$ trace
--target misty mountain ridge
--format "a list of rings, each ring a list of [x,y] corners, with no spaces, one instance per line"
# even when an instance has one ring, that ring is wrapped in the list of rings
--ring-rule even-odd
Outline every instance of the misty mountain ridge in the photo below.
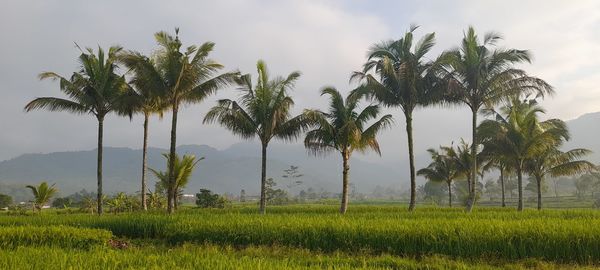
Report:
[[[205,145],[180,145],[177,150],[179,154],[190,154],[207,158],[199,162],[188,186],[184,191],[195,194],[200,188],[207,188],[219,193],[227,192],[237,194],[243,189],[250,195],[259,193],[260,173],[260,145],[256,143],[242,142],[221,150]],[[0,162],[0,184],[11,185],[21,185],[34,184],[44,181],[56,184],[62,194],[66,195],[84,189],[91,191],[96,190],[96,150],[39,154],[25,154],[12,159]],[[286,184],[291,180],[281,177],[290,165],[298,166],[304,184],[292,190],[293,193],[311,187],[316,190],[322,189],[332,192],[340,192],[341,184],[341,159],[335,151],[324,157],[310,156],[301,144],[287,144],[275,143],[269,146],[268,153],[267,176],[274,178],[279,188],[286,188]],[[142,150],[122,147],[106,147],[104,153],[104,191],[109,194],[120,191],[134,192],[140,188]],[[377,186],[405,189],[409,186],[407,158],[403,158],[392,164],[368,162],[357,158],[351,158],[350,180],[360,192],[370,192]],[[600,141],[597,136],[600,132],[600,112],[585,115],[566,122],[571,132],[571,140],[565,144],[565,149],[578,148],[587,148],[595,152],[587,158],[592,162],[600,164]],[[150,147],[148,151],[148,167],[164,171],[167,161],[160,155],[169,151],[165,149]],[[426,152],[417,151],[415,155],[417,169],[427,165],[430,159]],[[156,178],[148,171],[148,187],[153,189]],[[432,143],[432,148],[438,144]]]
[[[199,162],[185,191],[190,194],[196,192],[201,188],[207,188],[219,193],[227,192],[237,194],[244,188],[249,195],[259,193],[260,173],[260,146],[249,143],[240,143],[223,150],[204,145],[182,145],[177,148],[178,155],[190,154],[206,158]],[[97,152],[94,150],[40,154],[25,154],[13,159],[0,162],[0,184],[34,184],[44,181],[55,183],[63,196],[84,189],[91,191],[96,190],[96,164]],[[300,167],[299,172],[304,175],[299,179],[305,183],[291,191],[297,191],[311,187],[316,190],[322,189],[333,192],[339,189],[341,170],[341,158],[334,153],[325,157],[310,157],[304,148],[299,145],[275,144],[269,147],[267,176],[274,178],[279,188],[285,188],[290,181],[282,177],[283,171],[292,165]],[[103,177],[104,191],[109,194],[121,191],[130,192],[138,191],[140,187],[142,150],[120,147],[104,147]],[[352,158],[351,163],[352,177],[357,189],[366,191],[377,185],[400,188],[399,179],[401,173],[393,168]],[[148,167],[158,170],[166,170],[166,161],[161,153],[168,153],[167,149],[149,147],[148,152]],[[156,179],[152,173],[148,172],[148,187],[153,189]]]

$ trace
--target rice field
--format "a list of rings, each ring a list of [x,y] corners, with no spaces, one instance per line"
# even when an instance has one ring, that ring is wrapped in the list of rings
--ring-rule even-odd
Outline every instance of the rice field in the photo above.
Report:
[[[53,212],[24,216],[0,215],[0,268],[6,269],[16,265],[34,265],[39,263],[67,267],[97,269],[147,268],[190,268],[194,265],[212,266],[205,269],[298,269],[302,268],[369,269],[489,269],[510,267],[516,269],[533,267],[540,269],[571,268],[592,268],[600,263],[600,210],[530,210],[520,213],[512,209],[490,208],[479,208],[470,214],[458,209],[423,207],[412,213],[407,212],[405,208],[392,205],[352,205],[347,215],[338,215],[336,206],[320,205],[296,205],[269,208],[267,215],[257,215],[255,206],[237,206],[227,209],[184,209],[171,216],[160,213],[141,213],[107,214],[100,217],[88,214],[72,214]],[[114,248],[110,241],[126,242],[125,249]]]

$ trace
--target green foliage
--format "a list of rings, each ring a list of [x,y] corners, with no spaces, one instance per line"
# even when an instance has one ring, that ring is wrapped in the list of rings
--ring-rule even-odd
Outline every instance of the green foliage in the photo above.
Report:
[[[105,201],[109,207],[111,212],[116,214],[117,213],[129,211],[130,212],[141,209],[141,202],[137,196],[129,196],[123,192],[120,192],[114,196]]]
[[[61,209],[69,208],[73,203],[72,199],[68,197],[59,197],[61,198],[57,198],[52,201],[52,207],[57,208],[63,208]]]
[[[58,189],[54,187],[54,184],[50,186],[46,182],[42,182],[37,186],[27,185],[26,187],[30,189],[33,193],[34,199],[33,203],[35,208],[39,211],[41,211],[42,207],[47,204],[50,200],[58,191]]]
[[[38,247],[43,246],[67,248],[79,248],[88,249],[97,246],[104,246],[112,236],[111,232],[104,230],[82,228],[78,228],[63,226],[45,226],[41,227],[33,226],[12,226],[8,227],[0,227],[0,249],[12,248],[10,249],[26,246]]]
[[[173,199],[176,207],[179,200],[183,194],[183,190],[187,185],[191,177],[195,167],[198,162],[204,159],[204,157],[198,159],[193,155],[183,155],[183,157],[179,157],[179,155],[175,155],[172,166],[173,166],[173,174],[170,173],[169,170],[163,172],[150,168],[150,169],[159,181],[157,184],[159,190],[175,190]],[[171,163],[171,156],[165,152],[163,155],[167,161],[167,169]],[[173,182],[168,179],[170,175],[174,175],[175,182]]]
[[[11,196],[3,194],[0,194],[0,208],[4,208],[10,206],[12,204],[13,200]]]
[[[273,178],[268,178],[266,182],[266,199],[269,204],[276,205],[282,205],[290,203],[291,201],[286,191],[282,189],[276,189],[275,186],[277,185]]]
[[[224,208],[228,202],[228,200],[224,197],[217,194],[213,194],[210,190],[204,189],[200,189],[200,192],[196,194],[196,204],[198,207],[205,208]]]

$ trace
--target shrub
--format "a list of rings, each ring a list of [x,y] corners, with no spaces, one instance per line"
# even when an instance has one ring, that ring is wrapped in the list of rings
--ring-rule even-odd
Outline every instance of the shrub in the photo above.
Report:
[[[12,203],[12,197],[8,195],[2,194],[0,194],[0,208],[5,208],[11,205]]]
[[[228,201],[226,198],[217,194],[213,194],[210,190],[204,189],[200,189],[200,192],[196,194],[196,205],[202,208],[224,208]]]
[[[72,205],[73,202],[71,198],[67,197],[63,197],[61,198],[56,198],[52,203],[52,207],[57,208],[63,209],[68,208]]]

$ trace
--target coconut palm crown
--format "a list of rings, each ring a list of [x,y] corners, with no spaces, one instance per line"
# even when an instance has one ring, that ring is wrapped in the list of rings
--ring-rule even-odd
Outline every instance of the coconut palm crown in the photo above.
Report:
[[[416,182],[413,143],[413,111],[420,106],[427,106],[441,101],[441,90],[443,90],[443,81],[439,79],[436,73],[437,61],[430,61],[425,56],[435,44],[435,33],[428,33],[415,44],[413,34],[418,27],[413,25],[402,39],[386,41],[373,45],[368,52],[368,59],[361,72],[355,72],[350,80],[358,80],[364,83],[356,90],[368,92],[370,97],[378,101],[386,107],[400,107],[406,119],[406,128],[408,143],[409,166],[411,185],[411,195],[409,205],[409,210],[413,210],[416,205]],[[368,72],[373,71],[378,78]]]
[[[305,147],[312,153],[316,155],[327,153],[331,151],[336,151],[341,154],[343,163],[343,177],[342,200],[340,210],[341,213],[346,213],[348,204],[349,166],[348,162],[351,156],[354,151],[365,152],[369,150],[373,150],[378,154],[382,154],[376,136],[383,129],[389,127],[392,123],[392,116],[388,114],[382,117],[369,126],[368,122],[378,117],[380,110],[380,105],[369,105],[360,110],[359,106],[359,102],[364,96],[365,92],[353,92],[344,99],[340,93],[334,88],[323,88],[321,95],[328,95],[330,99],[329,111],[325,112],[314,110],[308,110],[304,113],[315,129],[308,132],[304,141]]]
[[[97,170],[97,202],[98,214],[102,214],[102,200],[103,196],[102,177],[103,131],[105,116],[111,112],[131,116],[133,112],[127,104],[131,102],[131,98],[135,95],[128,86],[123,75],[116,74],[117,66],[117,54],[121,51],[121,47],[115,46],[109,49],[107,53],[101,48],[95,53],[89,48],[82,52],[79,58],[81,69],[73,73],[69,79],[52,72],[44,72],[39,75],[40,79],[58,80],[60,89],[67,98],[53,97],[40,97],[33,100],[25,106],[25,111],[44,109],[51,111],[64,111],[76,114],[90,114],[96,117],[98,124],[98,147]]]
[[[553,92],[552,87],[543,80],[529,75],[523,70],[514,67],[522,63],[530,63],[532,58],[530,52],[525,50],[497,48],[497,44],[502,38],[500,34],[493,32],[486,33],[481,42],[473,27],[469,27],[463,38],[460,47],[445,52],[439,57],[443,65],[438,71],[448,85],[447,102],[467,105],[472,113],[472,134],[471,155],[475,156],[479,143],[477,135],[478,114],[482,108],[491,108],[503,101],[507,100],[516,95],[532,93],[542,97]],[[470,189],[470,198],[466,210],[471,211],[475,198],[475,184]],[[477,159],[472,159],[472,180],[477,183]]]
[[[157,94],[163,102],[169,106],[171,114],[170,162],[175,160],[176,152],[177,124],[179,110],[182,105],[199,103],[220,89],[229,85],[239,76],[239,72],[229,72],[217,74],[224,66],[209,58],[209,54],[213,51],[215,44],[211,42],[206,42],[199,46],[191,45],[184,49],[179,38],[179,30],[175,29],[175,37],[165,32],[159,32],[154,35],[159,47],[154,53],[151,61],[140,55],[134,53],[122,60],[129,66],[135,68],[136,78],[134,85],[139,89],[145,89]],[[173,201],[175,190],[168,190],[167,212],[171,213],[175,210]],[[176,180],[175,175],[170,175],[169,179],[172,183],[168,187],[173,187]],[[168,170],[171,174],[174,170],[174,166],[171,162]]]
[[[292,72],[286,77],[279,76],[271,78],[265,63],[260,59],[256,65],[258,74],[257,81],[254,86],[250,74],[242,75],[237,81],[241,95],[238,101],[227,99],[221,99],[205,116],[204,123],[210,123],[217,122],[234,134],[246,139],[258,138],[261,143],[262,154],[261,175],[261,194],[259,210],[262,215],[266,210],[266,172],[267,150],[269,142],[274,138],[289,141],[296,140],[304,130],[308,128],[308,123],[303,115],[292,116],[291,112],[294,102],[288,92],[294,88],[295,83],[300,76],[300,72]]]

